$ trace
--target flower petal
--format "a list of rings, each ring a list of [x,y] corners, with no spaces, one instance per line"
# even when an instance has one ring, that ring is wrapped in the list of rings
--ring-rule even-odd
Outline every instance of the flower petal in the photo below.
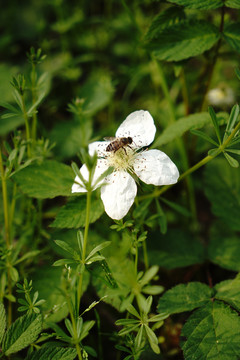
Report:
[[[96,151],[98,156],[99,157],[105,157],[108,153],[106,152],[106,148],[110,142],[111,141],[95,141],[97,142],[90,143],[88,147],[88,151],[90,156],[93,156]]]
[[[101,198],[103,202],[105,210],[109,217],[116,220],[120,220],[126,215],[133,203],[137,192],[137,188],[136,184],[134,180],[127,172],[121,171],[116,171],[108,176],[107,179],[108,184],[102,186],[101,191]]]
[[[147,146],[153,142],[155,136],[156,130],[153,119],[149,112],[144,110],[140,110],[132,113],[127,117],[119,127],[116,133],[116,137],[132,137],[134,143],[130,146],[139,148]]]
[[[99,177],[108,169],[108,165],[106,160],[102,159],[98,159],[97,162],[94,174],[92,181],[92,185],[94,185]],[[86,188],[81,179],[77,176],[76,176],[74,180],[74,184],[72,186],[72,193],[85,192],[87,192]],[[89,171],[86,165],[84,164],[80,169],[80,171],[83,177],[86,181],[89,181]],[[100,186],[104,182],[103,178],[101,181],[97,183],[93,190],[94,190]]]
[[[177,182],[179,176],[179,172],[176,166],[167,155],[163,152],[159,150],[153,149],[154,150],[149,150],[138,154],[135,160],[134,165],[134,170],[138,177],[144,182],[148,184],[159,185],[168,185],[173,184]]]

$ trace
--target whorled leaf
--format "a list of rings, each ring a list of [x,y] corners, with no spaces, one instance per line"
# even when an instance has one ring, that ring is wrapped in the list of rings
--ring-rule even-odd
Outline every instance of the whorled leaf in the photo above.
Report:
[[[204,305],[210,302],[212,294],[212,290],[206,285],[202,283],[198,282],[191,282],[187,284],[180,284],[165,292],[164,295],[160,298],[158,306],[158,312],[165,312],[170,314],[183,312],[192,310],[196,308]]]
[[[29,315],[27,314],[18,318],[10,327],[7,331],[4,337],[2,345],[2,349],[3,353],[7,356],[13,353],[15,353],[23,349],[29,345],[36,340],[42,329],[42,315],[33,314]]]
[[[208,360],[212,359],[225,360],[238,360],[240,352],[240,319],[237,313],[224,304],[217,301],[210,302],[205,306],[195,311],[190,317],[184,326],[182,330],[181,336],[187,339],[182,343],[182,347],[184,355],[184,359],[189,360]]]
[[[168,126],[155,141],[153,145],[153,147],[158,147],[168,143],[181,136],[187,131],[202,128],[203,126],[211,123],[211,118],[208,112],[201,112],[203,113],[198,113],[190,115],[186,117],[181,118],[175,122],[175,123]],[[229,117],[224,113],[220,113],[217,115],[217,119],[220,123],[220,121],[224,121],[225,122],[227,117]]]

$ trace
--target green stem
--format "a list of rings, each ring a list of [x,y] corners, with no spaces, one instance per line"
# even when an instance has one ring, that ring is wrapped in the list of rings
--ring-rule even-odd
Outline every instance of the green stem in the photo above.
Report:
[[[32,67],[32,72],[31,76],[32,84],[32,105],[33,103],[33,106],[36,101],[36,66],[33,62]],[[36,140],[37,124],[37,115],[35,110],[33,113],[32,130],[32,138],[34,142]]]
[[[208,155],[192,167],[184,172],[179,178],[178,181],[179,182],[192,173],[210,161],[216,157],[225,150],[233,138],[239,130],[240,128],[240,122],[239,122],[228,138],[219,146],[218,151],[213,155]],[[156,197],[157,197],[161,195],[174,185],[174,184],[170,185],[166,185],[152,193],[138,198],[139,200],[143,200],[147,198]]]
[[[138,246],[136,246],[135,252],[136,250],[135,257],[135,274],[137,277],[138,267]]]
[[[27,150],[28,158],[31,158],[31,150],[30,141],[31,137],[30,134],[30,130],[29,121],[27,113],[24,99],[23,95],[21,95],[22,103],[23,115],[25,122],[26,135],[27,143]]]
[[[143,242],[143,256],[145,268],[145,270],[147,270],[149,266],[148,256],[147,249],[147,244],[145,239]]]
[[[3,163],[2,156],[2,152],[0,148],[0,169],[2,186],[3,206],[4,214],[5,234],[6,244],[7,250],[10,249],[11,243],[10,233],[9,214],[8,202],[7,187],[7,183]],[[7,268],[8,288],[8,294],[11,295],[12,293],[12,282],[10,274],[10,268],[8,264],[9,257],[7,257]],[[12,304],[10,300],[8,302],[8,324],[10,327],[12,320]]]
[[[90,189],[87,193],[86,215],[85,226],[83,243],[82,256],[82,263],[85,267],[86,250],[87,246],[88,232],[90,220],[90,214],[91,196],[91,191]],[[79,311],[80,305],[82,292],[83,276],[84,270],[79,276],[78,290],[77,297],[77,308]]]

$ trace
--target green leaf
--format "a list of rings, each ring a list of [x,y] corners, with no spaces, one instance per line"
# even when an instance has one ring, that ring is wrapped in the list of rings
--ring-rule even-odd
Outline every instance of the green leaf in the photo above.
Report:
[[[240,81],[240,69],[239,68],[235,68],[235,71],[236,75]]]
[[[226,280],[221,282],[214,287],[217,292],[215,296],[216,299],[221,300],[222,300],[230,305],[236,309],[236,310],[240,311],[240,275],[238,274],[235,279],[231,280]]]
[[[204,21],[191,20],[180,23],[159,31],[155,38],[149,41],[146,46],[153,54],[158,60],[178,61],[199,55],[210,49],[219,39],[219,33],[216,27],[209,23]]]
[[[184,19],[185,19],[185,14],[182,8],[178,7],[172,6],[163,11],[162,11],[154,18],[152,23],[151,24],[145,37],[146,40],[154,39],[162,29],[166,28],[175,24]]]
[[[86,214],[86,198],[83,196],[79,196],[71,200],[64,206],[60,210],[57,215],[56,219],[54,221],[51,225],[51,227],[62,228],[77,228],[85,226]],[[104,208],[101,199],[93,199],[91,203],[90,218],[90,223],[94,223],[104,212]]]
[[[238,52],[240,52],[240,22],[238,22],[230,24],[224,28],[224,30],[223,35],[228,44],[235,50]]]
[[[86,261],[92,257],[93,255],[102,250],[111,244],[111,242],[110,241],[106,241],[102,243],[95,247],[89,254],[86,259]]]
[[[225,132],[223,140],[224,142],[231,133],[234,127],[238,117],[239,113],[239,107],[236,103],[236,105],[234,105],[231,111]]]
[[[224,4],[223,0],[168,0],[169,2],[184,6],[189,9],[196,9],[203,10],[216,9],[220,7],[224,6]]]
[[[212,120],[212,122],[214,126],[215,130],[219,143],[220,145],[221,143],[221,138],[220,133],[219,124],[217,120],[217,117],[214,110],[210,105],[208,109],[208,110]]]
[[[240,9],[240,5],[239,0],[226,0],[225,2],[225,6],[232,8]]]
[[[28,356],[26,360],[45,360],[49,359],[54,360],[73,360],[76,358],[77,354],[76,349],[72,348],[54,347],[44,347],[37,351],[38,352],[33,352]]]
[[[13,353],[15,353],[23,349],[29,345],[36,340],[38,336],[42,329],[42,315],[30,314],[32,315],[25,315],[17,319],[10,327],[7,331],[5,335],[3,340],[2,349],[3,353],[7,356]]]
[[[17,184],[20,187],[21,191],[31,197],[40,198],[40,199],[47,198],[53,198],[57,196],[69,196],[71,193],[71,188],[73,184],[74,180],[74,174],[71,168],[64,164],[51,160],[46,160],[40,164],[33,164],[21,170],[13,175],[13,179]]]
[[[226,152],[224,152],[224,155],[231,167],[232,166],[234,168],[235,168],[239,167],[239,163],[236,159],[231,156]]]
[[[1,344],[6,327],[6,314],[5,309],[3,303],[0,303],[0,344]]]
[[[202,306],[206,304],[210,301],[212,294],[212,290],[206,285],[202,283],[198,282],[191,282],[187,284],[181,284],[176,286],[169,290],[160,298],[158,306],[158,312],[160,313],[165,312],[170,314],[183,312],[192,310],[198,307]]]
[[[203,139],[211,143],[216,146],[218,146],[218,143],[215,141],[209,136],[205,133],[201,131],[197,130],[191,130],[191,133],[202,138]]]
[[[60,240],[55,240],[55,242],[56,244],[67,252],[74,256],[77,255],[77,252],[70,246],[69,245],[67,242]]]
[[[211,302],[204,307],[194,312],[183,327],[181,335],[187,339],[183,344],[182,347],[184,354],[184,358],[187,360],[195,359],[196,360],[216,359],[221,360],[238,360],[240,352],[240,319],[237,313],[224,304],[216,301],[215,302]]]
[[[202,113],[198,113],[184,117],[178,120],[173,124],[169,125],[155,141],[153,145],[153,147],[158,147],[162,145],[166,144],[181,136],[187,131],[201,128],[205,125],[209,124],[211,122],[211,118],[208,112],[203,112]],[[222,113],[223,114],[218,114],[218,121],[219,121],[226,118],[226,114]]]
[[[149,259],[151,264],[157,264],[161,267],[169,269],[174,269],[179,267],[183,267],[195,264],[204,262],[205,258],[204,251],[202,244],[190,234],[183,232],[173,230],[169,230],[166,235],[158,235],[158,239],[157,246],[152,245],[152,247],[149,246]]]
[[[213,214],[219,217],[225,221],[233,230],[240,230],[240,223],[239,219],[240,209],[240,195],[239,191],[240,177],[240,169],[231,168],[228,163],[222,159],[218,158],[206,165],[204,172],[204,190],[206,195],[212,206],[212,210]]]
[[[240,248],[240,242],[238,237],[231,234],[225,233],[224,230],[218,232],[220,234],[216,234],[211,237],[210,242],[208,246],[208,256],[209,260],[221,267],[229,270],[236,271],[240,271],[240,264],[239,260]],[[229,233],[229,228],[228,231]]]

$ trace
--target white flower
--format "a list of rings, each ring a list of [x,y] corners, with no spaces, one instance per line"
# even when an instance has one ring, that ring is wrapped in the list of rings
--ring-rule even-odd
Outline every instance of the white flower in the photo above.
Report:
[[[209,91],[207,94],[207,99],[209,104],[217,106],[231,106],[235,101],[235,96],[232,88],[227,87],[223,84],[218,87],[210,90]]]
[[[169,185],[177,182],[179,175],[177,167],[170,159],[167,155],[159,150],[139,150],[147,146],[153,142],[155,136],[156,128],[152,117],[148,111],[139,110],[130,114],[120,126],[116,133],[116,138],[131,138],[132,142],[114,151],[108,151],[106,150],[111,141],[94,142],[89,145],[89,154],[92,156],[96,151],[98,156],[96,169],[93,177],[92,184],[95,184],[97,180],[109,167],[113,167],[113,172],[98,183],[95,188],[101,186],[101,197],[107,214],[112,218],[116,220],[120,220],[126,215],[133,203],[137,192],[137,187],[134,179],[130,174],[135,174],[144,182],[148,184],[159,185]],[[87,191],[84,185],[78,176],[77,176],[72,187],[72,193]],[[89,180],[89,173],[85,164],[79,169],[84,179]]]

